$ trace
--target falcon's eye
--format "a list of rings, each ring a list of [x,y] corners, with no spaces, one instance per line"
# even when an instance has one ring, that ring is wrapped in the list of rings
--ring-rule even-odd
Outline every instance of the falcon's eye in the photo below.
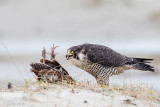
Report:
[[[74,50],[70,52],[72,53],[73,54],[74,54],[78,51]]]

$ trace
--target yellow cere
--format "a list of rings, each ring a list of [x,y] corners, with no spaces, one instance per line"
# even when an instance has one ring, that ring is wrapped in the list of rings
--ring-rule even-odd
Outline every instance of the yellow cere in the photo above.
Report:
[[[72,54],[69,50],[67,53],[68,55],[72,55]]]

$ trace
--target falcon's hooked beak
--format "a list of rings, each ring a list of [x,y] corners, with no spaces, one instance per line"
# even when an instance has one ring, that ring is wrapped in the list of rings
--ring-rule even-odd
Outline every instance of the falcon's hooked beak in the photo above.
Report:
[[[66,55],[67,60],[69,60],[69,58],[73,56],[73,53],[69,51],[68,51]]]

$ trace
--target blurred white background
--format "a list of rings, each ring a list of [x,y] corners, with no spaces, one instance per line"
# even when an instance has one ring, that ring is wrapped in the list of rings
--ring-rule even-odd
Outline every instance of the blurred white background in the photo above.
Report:
[[[150,86],[159,87],[160,79],[159,67],[160,61],[160,1],[154,0],[13,0],[0,0],[0,38],[4,43],[19,68],[23,74],[24,78],[29,79],[29,78],[34,79],[32,73],[30,73],[30,62],[37,62],[41,57],[41,49],[45,46],[48,52],[53,43],[56,45],[61,46],[56,50],[57,56],[57,60],[67,69],[70,74],[78,80],[89,80],[95,82],[95,79],[88,74],[70,64],[66,61],[64,56],[67,49],[72,46],[84,43],[94,43],[103,45],[108,46],[124,55],[138,57],[154,58],[154,62],[151,64],[155,66],[157,73],[138,71],[132,70],[118,76],[114,76],[110,79],[115,83],[119,84],[130,83],[130,79],[134,83],[147,83],[152,85]],[[1,42],[0,47],[0,71],[1,73],[0,78],[1,84],[5,84],[5,82],[12,81],[23,81],[13,62],[6,51],[4,47]],[[27,73],[26,75],[25,70]]]

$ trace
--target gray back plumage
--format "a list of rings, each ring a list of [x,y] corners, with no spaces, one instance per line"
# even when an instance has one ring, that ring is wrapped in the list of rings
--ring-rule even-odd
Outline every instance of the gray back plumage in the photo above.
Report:
[[[120,53],[115,52],[115,51],[108,47],[96,44],[83,44],[79,46],[84,49],[88,60],[94,63],[97,63],[105,67],[116,67],[121,66],[128,62],[132,60],[131,58],[125,56],[120,54]]]

